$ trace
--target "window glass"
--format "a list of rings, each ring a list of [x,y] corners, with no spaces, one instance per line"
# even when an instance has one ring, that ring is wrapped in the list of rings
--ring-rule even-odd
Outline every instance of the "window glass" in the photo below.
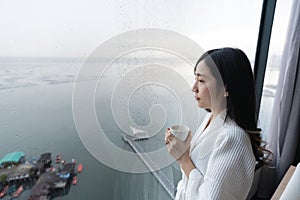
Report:
[[[153,28],[172,31],[189,38],[206,50],[228,46],[240,48],[246,52],[253,66],[259,28],[262,4],[262,0],[194,0],[190,1],[174,0],[170,1],[154,0],[149,1],[109,0],[68,0],[64,1],[56,0],[49,1],[31,0],[22,1],[10,0],[0,0],[0,111],[1,140],[0,145],[0,159],[10,152],[21,151],[25,153],[25,160],[34,163],[42,153],[51,152],[54,167],[60,169],[63,165],[55,159],[70,162],[74,157],[78,163],[83,163],[83,171],[78,176],[78,185],[70,187],[53,195],[62,199],[105,199],[133,200],[138,199],[171,199],[170,193],[181,177],[181,173],[176,162],[162,170],[164,176],[151,173],[130,173],[119,171],[99,161],[98,153],[105,152],[106,157],[116,158],[111,162],[121,166],[123,157],[116,153],[104,150],[92,155],[91,150],[81,139],[86,136],[91,138],[90,119],[83,122],[88,131],[81,135],[79,124],[75,121],[73,89],[79,73],[87,63],[94,65],[98,60],[89,59],[95,50],[112,38],[126,32],[146,28]],[[139,141],[143,150],[152,151],[165,147],[164,138],[165,128],[178,120],[184,120],[182,116],[184,105],[176,93],[177,89],[181,89],[180,81],[187,80],[188,86],[178,92],[188,93],[189,100],[194,101],[186,107],[199,111],[191,91],[191,85],[194,80],[192,68],[185,70],[186,62],[178,56],[166,51],[162,53],[151,49],[144,49],[138,52],[127,52],[118,59],[104,58],[99,63],[112,59],[108,66],[112,66],[102,74],[92,73],[77,82],[84,83],[101,79],[92,94],[95,111],[94,116],[107,134],[108,144],[113,143],[117,148],[131,152],[136,150],[127,144],[122,137],[123,130],[115,120],[126,122],[129,116],[121,117],[120,111],[135,111],[128,114],[139,126],[156,125],[160,130],[150,132],[155,135],[152,139]],[[171,55],[172,61],[166,60],[158,67],[151,71],[151,59],[155,58],[160,63],[159,56],[166,58]],[[152,84],[160,77],[172,84],[168,88],[162,84]],[[166,189],[161,182],[160,176],[168,177],[165,181],[175,185]],[[174,78],[170,77],[171,73],[159,73],[161,69],[175,69]],[[143,71],[127,69],[136,65],[143,66],[147,64]],[[28,199],[31,194],[31,189],[25,189],[22,198]],[[124,127],[137,134],[144,132],[135,127]],[[130,45],[138,44],[138,37],[130,40]],[[91,141],[93,147],[102,148],[97,141]],[[116,47],[115,51],[126,47],[127,43]],[[124,93],[130,86],[135,90],[130,93]],[[79,110],[89,106],[82,98],[83,105]],[[102,53],[111,53],[112,49],[106,48]],[[206,112],[201,111],[199,119],[203,119]],[[139,158],[133,163],[128,163],[133,167],[139,162]],[[127,94],[132,101],[122,100]],[[82,118],[87,119],[85,113],[81,113]],[[130,79],[129,74],[139,78]],[[119,105],[116,110],[111,109],[115,105]],[[164,45],[165,39],[158,42]],[[27,188],[33,188],[29,182]]]
[[[211,1],[194,1],[194,5],[189,5],[190,10],[186,13],[189,18],[186,18],[184,25],[185,32],[194,39],[207,50],[209,49],[230,46],[240,48],[245,51],[251,62],[253,67],[254,61],[261,15],[262,1],[243,1],[235,0],[223,1],[213,0]]]
[[[262,129],[263,139],[266,140],[266,134],[270,131],[270,127],[272,118],[272,113],[274,105],[274,102],[277,84],[279,76],[279,69],[284,48],[290,13],[292,2],[292,0],[282,1],[284,0],[277,0],[272,31],[269,51],[267,64],[264,81],[263,90],[260,109],[259,118],[260,125]]]

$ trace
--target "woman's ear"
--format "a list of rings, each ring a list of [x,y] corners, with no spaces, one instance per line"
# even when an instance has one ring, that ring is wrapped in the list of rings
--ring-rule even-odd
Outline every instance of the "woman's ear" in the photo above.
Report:
[[[228,97],[229,95],[227,84],[224,84],[224,97]]]
[[[228,97],[229,96],[229,92],[227,91],[224,92],[224,97]]]

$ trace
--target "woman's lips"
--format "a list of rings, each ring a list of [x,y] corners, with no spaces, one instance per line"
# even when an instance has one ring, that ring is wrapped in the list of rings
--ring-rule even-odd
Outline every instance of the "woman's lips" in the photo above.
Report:
[[[195,96],[194,97],[196,101],[199,101],[201,99]]]

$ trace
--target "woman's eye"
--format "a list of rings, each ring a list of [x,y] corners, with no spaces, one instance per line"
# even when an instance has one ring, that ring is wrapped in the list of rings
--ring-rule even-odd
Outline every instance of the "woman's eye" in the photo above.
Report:
[[[206,82],[202,79],[198,79],[198,77],[195,77],[195,80],[201,82],[199,83],[203,83]]]

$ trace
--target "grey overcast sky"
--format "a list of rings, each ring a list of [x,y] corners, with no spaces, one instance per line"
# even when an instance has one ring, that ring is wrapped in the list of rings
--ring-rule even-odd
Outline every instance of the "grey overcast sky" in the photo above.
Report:
[[[225,46],[233,46],[241,48],[253,56],[255,49],[258,32],[262,0],[250,0],[246,1],[236,0],[229,0],[225,1],[217,0],[194,0],[190,1],[174,0],[153,0],[149,1],[143,0],[138,1],[132,0],[15,0],[0,0],[0,25],[1,29],[0,38],[0,56],[5,57],[23,56],[36,57],[85,57],[99,45],[110,38],[116,35],[126,31],[142,28],[159,28],[172,30],[178,32],[187,36],[199,43],[204,49]],[[286,23],[285,18],[290,15],[285,14],[281,20]],[[283,0],[278,0],[278,3]]]

